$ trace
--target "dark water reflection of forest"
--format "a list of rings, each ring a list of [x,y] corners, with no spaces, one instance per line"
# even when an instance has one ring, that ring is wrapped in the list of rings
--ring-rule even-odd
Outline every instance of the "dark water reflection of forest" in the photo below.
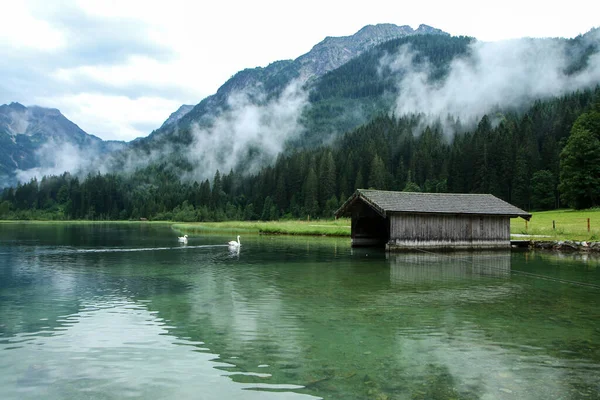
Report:
[[[191,236],[187,245],[177,243],[177,233],[165,226],[147,224],[41,225],[1,224],[0,231],[0,392],[3,399],[125,398],[279,399],[300,398],[355,399],[581,399],[600,398],[600,262],[597,258],[525,252],[427,253],[388,254],[377,249],[351,249],[348,238],[298,238],[242,235],[240,251],[231,250],[225,245],[234,235]]]

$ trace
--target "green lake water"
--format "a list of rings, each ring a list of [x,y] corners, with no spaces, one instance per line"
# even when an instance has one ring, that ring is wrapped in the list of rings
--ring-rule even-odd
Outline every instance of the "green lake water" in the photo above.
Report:
[[[600,399],[600,259],[591,256],[522,252],[436,254],[423,252],[393,255],[373,249],[350,249],[349,238],[302,238],[243,235],[241,250],[232,252],[225,244],[237,234],[191,236],[187,245],[177,243],[178,233],[163,225],[139,224],[68,225],[0,224],[0,399],[522,399]]]

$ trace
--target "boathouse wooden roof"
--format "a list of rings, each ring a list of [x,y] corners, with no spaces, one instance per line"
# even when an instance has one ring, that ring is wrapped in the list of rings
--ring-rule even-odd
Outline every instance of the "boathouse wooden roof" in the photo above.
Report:
[[[365,202],[384,218],[390,213],[448,214],[489,215],[499,215],[511,217],[521,217],[529,221],[532,215],[490,194],[469,194],[405,192],[359,189],[335,212],[336,218],[351,213],[352,205],[359,201]]]

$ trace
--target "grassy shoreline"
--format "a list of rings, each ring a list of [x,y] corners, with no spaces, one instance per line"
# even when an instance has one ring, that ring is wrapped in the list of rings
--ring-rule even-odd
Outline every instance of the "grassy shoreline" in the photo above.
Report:
[[[154,221],[88,221],[84,220],[68,221],[60,221],[0,220],[0,224],[145,224],[168,225],[176,230],[190,234],[199,234],[208,232],[283,235],[321,236],[333,236],[346,237],[350,236],[351,219],[347,218],[334,220],[311,220],[249,221],[202,222]],[[514,238],[520,238],[544,241],[572,240],[577,241],[600,241],[600,209],[577,210],[557,210],[532,213],[532,219],[528,222],[520,218],[512,218],[510,231]]]
[[[237,221],[215,222],[173,223],[174,229],[191,233],[223,232],[232,233],[238,232],[275,235],[329,236],[350,236],[350,219],[339,219],[337,220],[317,220],[313,221],[297,220],[265,221]]]
[[[66,220],[0,220],[0,224],[8,225],[27,224],[36,225],[87,224],[141,224],[166,225],[177,231],[188,234],[213,232],[218,233],[231,233],[240,232],[254,234],[314,236],[327,236],[350,237],[350,219],[339,219],[337,220],[317,220],[313,221],[299,220],[259,221],[235,221],[213,222],[188,222],[166,221],[139,221],[135,220],[119,221]]]
[[[537,212],[533,212],[531,220],[528,222],[520,218],[511,219],[511,235],[526,235],[536,240],[556,241],[561,240],[588,241],[600,241],[600,209],[574,210],[563,209],[559,210]],[[588,229],[588,218],[589,220],[589,232]]]

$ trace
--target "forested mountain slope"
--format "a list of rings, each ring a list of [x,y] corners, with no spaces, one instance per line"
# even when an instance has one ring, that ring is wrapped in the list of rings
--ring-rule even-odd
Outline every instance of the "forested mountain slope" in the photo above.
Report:
[[[457,131],[453,121],[460,122],[461,129],[475,127],[483,115],[488,114],[492,125],[499,123],[496,116],[508,112],[523,113],[535,100],[546,99],[593,87],[600,81],[599,32],[595,30],[573,39],[524,39],[493,43],[480,42],[473,38],[449,36],[445,34],[404,36],[375,45],[336,68],[320,76],[313,71],[309,78],[301,79],[302,59],[275,62],[267,67],[241,71],[223,85],[215,95],[203,100],[174,124],[154,132],[147,138],[135,142],[133,148],[123,153],[112,168],[122,171],[129,171],[155,164],[162,164],[172,167],[174,173],[189,181],[210,179],[216,171],[238,170],[253,174],[274,161],[280,153],[330,143],[344,133],[366,123],[379,114],[403,115],[424,114],[423,123],[431,124],[441,119],[443,135],[452,137]]]
[[[237,170],[222,174],[218,170],[212,178],[194,182],[181,181],[168,165],[164,164],[137,171],[131,177],[117,174],[89,175],[83,181],[67,174],[32,181],[3,193],[0,214],[15,218],[119,219],[140,218],[203,221],[233,219],[259,219],[327,217],[357,188],[438,192],[491,193],[526,210],[552,209],[560,205],[558,186],[561,175],[560,160],[575,122],[588,115],[587,126],[600,126],[600,87],[533,103],[524,113],[505,113],[494,127],[489,117],[485,114],[474,129],[463,131],[450,138],[443,135],[441,123],[423,127],[423,115],[396,117],[381,115],[365,125],[345,134],[331,144],[280,155],[275,163],[249,176]],[[591,184],[600,200],[600,173]],[[591,142],[600,142],[599,128]]]
[[[141,159],[153,162],[175,164],[187,171],[186,176],[191,179],[200,179],[210,175],[217,169],[243,168],[254,172],[275,159],[278,153],[287,148],[301,145],[321,143],[329,139],[332,133],[340,133],[364,123],[374,114],[389,106],[389,101],[372,101],[373,97],[356,101],[348,95],[332,108],[330,99],[324,99],[322,107],[319,97],[309,99],[309,93],[322,90],[317,86],[324,75],[335,72],[341,66],[391,39],[426,37],[451,37],[446,33],[423,24],[416,31],[407,26],[398,26],[391,24],[368,25],[355,34],[347,37],[329,37],[313,47],[311,51],[293,60],[276,61],[264,68],[251,68],[239,72],[221,86],[215,94],[204,99],[181,117],[175,124],[166,124],[148,136],[134,142],[131,150],[123,153],[115,168],[125,170],[139,168]],[[344,112],[340,114],[335,107],[344,107]],[[354,80],[363,78],[356,76]]]
[[[211,120],[222,112],[222,108],[228,108],[228,98],[242,92],[248,92],[252,96],[258,96],[256,90],[260,87],[261,96],[272,98],[280,94],[293,80],[298,80],[302,84],[309,83],[338,68],[379,44],[399,38],[426,35],[450,36],[438,29],[422,24],[415,31],[409,26],[397,26],[393,24],[379,24],[366,26],[353,35],[344,37],[328,37],[316,45],[307,53],[293,60],[284,60],[276,61],[265,67],[249,68],[239,72],[232,77],[220,87],[216,94],[208,97],[186,112],[177,128],[184,128],[193,123],[197,123],[201,125],[210,124]],[[162,134],[163,130],[154,131],[150,136]],[[253,98],[259,102],[260,98]]]
[[[76,178],[68,174],[30,182],[3,193],[3,209],[17,217],[37,208],[60,218],[136,218],[208,220],[330,216],[340,203],[357,188],[443,192],[491,193],[525,210],[550,209],[566,204],[577,207],[600,204],[600,160],[595,157],[579,160],[578,154],[600,154],[600,88],[600,33],[596,29],[574,39],[525,39],[494,43],[480,42],[472,38],[431,35],[409,36],[381,43],[326,74],[302,82],[271,71],[286,71],[291,62],[274,63],[262,71],[242,71],[219,90],[226,95],[216,114],[205,113],[200,120],[194,119],[200,103],[178,120],[172,130],[157,132],[111,161],[114,173]],[[285,77],[269,91],[264,89],[268,77]],[[244,86],[242,78],[254,79],[261,74],[260,85]],[[573,183],[585,181],[585,188]]]

